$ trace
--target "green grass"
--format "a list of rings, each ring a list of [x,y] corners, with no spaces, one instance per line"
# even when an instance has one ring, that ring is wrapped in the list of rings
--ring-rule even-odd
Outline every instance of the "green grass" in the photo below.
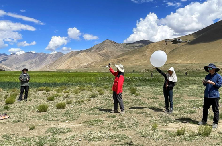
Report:
[[[221,141],[221,131],[217,131],[211,130],[211,126],[207,127],[199,127],[196,122],[201,120],[202,112],[203,96],[204,86],[202,86],[201,81],[207,74],[203,71],[189,72],[189,76],[185,76],[183,72],[177,72],[178,78],[178,82],[174,89],[174,114],[167,114],[163,112],[164,106],[164,99],[162,91],[162,87],[164,79],[159,73],[154,73],[154,77],[150,78],[150,73],[125,73],[125,80],[123,88],[123,99],[126,113],[122,115],[118,113],[109,113],[113,108],[112,90],[111,90],[114,78],[110,73],[100,73],[92,72],[88,73],[72,72],[29,72],[32,79],[30,82],[30,88],[28,102],[16,102],[13,104],[5,105],[5,100],[9,98],[15,99],[19,94],[19,85],[18,76],[21,72],[0,72],[0,87],[2,90],[0,93],[0,113],[7,112],[11,119],[2,120],[0,125],[3,132],[0,133],[0,145],[108,145],[112,146],[119,145],[135,145],[139,146],[152,144],[155,145],[195,145],[199,143],[204,143],[207,145],[220,145]],[[64,110],[57,110],[57,103],[65,105]],[[209,122],[212,117],[212,111],[209,112]],[[52,102],[48,102],[47,98],[53,98]],[[182,128],[177,128],[181,126],[185,126]],[[38,111],[43,113],[35,112]]]
[[[38,112],[47,112],[48,108],[48,105],[44,104],[42,104],[38,106],[37,109]]]
[[[198,129],[198,135],[200,135],[204,137],[208,137],[212,131],[212,126],[200,126]]]
[[[59,102],[61,103],[57,103],[56,106],[57,109],[65,109],[66,105],[66,103],[64,102]]]
[[[179,129],[178,129],[176,133],[177,136],[180,136],[185,134],[185,128],[183,127]]]

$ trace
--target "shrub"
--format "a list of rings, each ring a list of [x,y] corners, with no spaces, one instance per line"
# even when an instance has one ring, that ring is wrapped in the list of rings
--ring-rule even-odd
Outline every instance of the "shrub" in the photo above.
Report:
[[[38,112],[47,112],[48,106],[49,105],[43,104],[41,106],[40,104],[37,108]]]
[[[79,89],[75,89],[73,92],[76,94],[79,94],[80,92],[80,90]]]
[[[45,89],[45,87],[41,87],[37,88],[37,91],[44,91]]]
[[[54,101],[55,97],[53,96],[51,96],[46,98],[48,99],[46,100],[50,101]]]
[[[35,129],[35,125],[31,124],[30,126],[29,124],[29,130],[34,130]]]
[[[15,101],[15,99],[13,98],[9,97],[5,100],[5,104],[13,104]]]
[[[98,90],[99,95],[104,95],[104,91],[101,89]]]
[[[158,126],[157,123],[153,123],[151,130],[156,131]]]
[[[50,87],[45,87],[45,91],[48,92],[51,90]]]
[[[92,93],[90,96],[90,98],[96,98],[97,96],[97,94],[96,93]]]
[[[71,91],[68,90],[66,90],[62,93],[69,93]]]
[[[205,136],[205,137],[209,136],[212,130],[212,127],[210,126],[200,126],[198,129],[198,135]]]
[[[179,136],[186,134],[185,133],[185,128],[184,127],[182,128],[177,130],[176,135]]]
[[[129,89],[131,94],[136,94],[137,90],[138,89],[134,87],[130,87],[130,89]]]
[[[72,100],[68,100],[67,99],[66,104],[72,104]]]
[[[4,108],[5,110],[9,110],[9,106],[7,105],[5,105]]]
[[[65,109],[66,105],[66,103],[64,102],[60,102],[62,103],[57,103],[56,106],[57,109]]]
[[[10,98],[16,99],[17,95],[17,93],[12,93],[11,95],[10,93]]]

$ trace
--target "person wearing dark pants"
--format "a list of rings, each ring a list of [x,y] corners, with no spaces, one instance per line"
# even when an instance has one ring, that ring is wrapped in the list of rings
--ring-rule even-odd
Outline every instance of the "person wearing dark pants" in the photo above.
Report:
[[[168,71],[167,73],[162,72],[159,68],[156,68],[156,69],[160,74],[164,76],[165,80],[163,87],[163,92],[165,100],[165,112],[170,113],[174,112],[173,111],[173,88],[175,85],[177,81],[177,77],[173,67],[171,67]],[[170,105],[169,104],[170,102]],[[170,107],[170,110],[169,108]]]
[[[203,85],[206,86],[204,93],[204,99],[203,112],[203,116],[202,121],[199,122],[199,125],[203,125],[207,124],[208,113],[208,109],[212,106],[212,109],[214,113],[214,115],[212,127],[216,129],[218,127],[219,115],[219,102],[220,96],[219,91],[218,91],[222,84],[222,77],[217,73],[220,69],[215,66],[214,64],[210,63],[209,65],[204,67],[205,71],[209,73],[205,78],[203,81]]]
[[[119,104],[121,112],[122,113],[124,113],[125,112],[124,105],[122,97],[122,92],[124,80],[124,70],[123,65],[119,64],[121,65],[115,65],[117,68],[117,72],[116,72],[110,67],[110,63],[108,66],[110,71],[115,77],[112,89],[113,91],[114,108],[114,111],[111,112],[118,113],[118,104]]]
[[[28,69],[24,68],[22,71],[22,73],[19,78],[21,85],[20,91],[20,95],[18,101],[22,101],[24,99],[22,97],[25,90],[24,100],[27,101],[29,88],[29,83],[30,77],[28,73],[27,74]]]

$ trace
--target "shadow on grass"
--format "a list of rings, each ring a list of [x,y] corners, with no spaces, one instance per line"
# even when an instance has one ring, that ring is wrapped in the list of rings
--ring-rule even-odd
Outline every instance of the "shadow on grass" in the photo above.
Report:
[[[99,109],[99,111],[107,112],[111,112],[113,110],[111,109]]]
[[[198,124],[198,121],[194,120],[190,118],[178,118],[180,119],[176,119],[176,120],[181,122],[184,123]]]
[[[163,112],[163,110],[159,108],[155,107],[150,107],[148,108],[156,112]]]
[[[131,107],[128,109],[144,109],[148,107],[146,107]]]

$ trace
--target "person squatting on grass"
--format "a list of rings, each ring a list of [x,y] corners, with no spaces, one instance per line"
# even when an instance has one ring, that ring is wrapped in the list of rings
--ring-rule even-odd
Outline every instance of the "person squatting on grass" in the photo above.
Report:
[[[212,128],[216,128],[218,127],[219,115],[219,102],[220,96],[219,91],[218,91],[222,84],[222,77],[217,73],[220,69],[215,66],[214,64],[210,63],[209,65],[204,67],[205,71],[209,73],[210,74],[206,75],[205,80],[203,80],[203,85],[206,86],[204,93],[204,99],[203,112],[203,116],[202,121],[199,122],[199,125],[205,125],[207,122],[208,114],[208,110],[212,104],[212,109],[214,113],[214,117],[213,121]]]
[[[165,80],[163,87],[163,92],[165,99],[165,112],[170,113],[174,112],[173,111],[173,88],[175,85],[177,81],[177,77],[173,67],[171,67],[167,72],[167,73],[162,72],[159,68],[156,68],[156,69],[160,74],[164,76]],[[170,111],[169,108],[169,101],[170,103]]]
[[[20,91],[20,95],[18,101],[22,101],[23,100],[22,97],[25,89],[25,91],[24,100],[27,101],[28,94],[29,88],[29,83],[30,77],[28,73],[27,74],[28,69],[24,68],[22,71],[22,72],[19,78],[21,84]]]
[[[119,64],[121,65],[115,65],[117,68],[117,72],[116,72],[110,67],[110,63],[108,66],[110,71],[115,77],[112,89],[113,91],[114,108],[114,111],[111,112],[118,113],[118,103],[119,103],[121,111],[121,113],[124,113],[124,106],[122,98],[122,92],[124,80],[124,69],[123,65]]]

